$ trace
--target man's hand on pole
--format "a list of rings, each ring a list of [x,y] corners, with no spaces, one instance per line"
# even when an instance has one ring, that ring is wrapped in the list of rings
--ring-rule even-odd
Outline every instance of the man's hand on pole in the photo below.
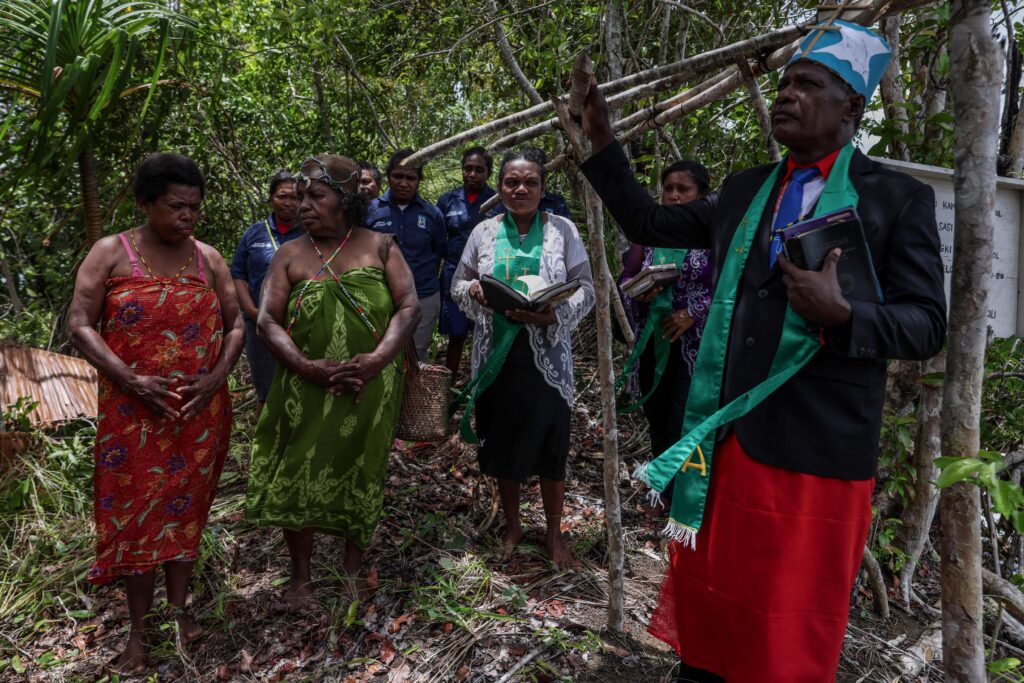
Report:
[[[581,122],[583,133],[591,141],[592,153],[596,153],[615,140],[609,117],[609,109],[603,93],[599,90],[597,80],[593,77],[584,105]]]

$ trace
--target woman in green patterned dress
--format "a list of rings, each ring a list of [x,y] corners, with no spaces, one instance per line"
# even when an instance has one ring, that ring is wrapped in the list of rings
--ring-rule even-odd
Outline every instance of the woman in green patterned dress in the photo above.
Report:
[[[344,569],[352,581],[356,583],[363,555],[382,512],[386,465],[401,399],[403,380],[400,351],[405,350],[420,315],[411,272],[391,236],[364,229],[367,201],[358,194],[359,166],[349,158],[329,155],[304,161],[297,178],[298,214],[309,237],[284,243],[270,265],[259,308],[258,332],[280,363],[254,436],[246,501],[246,519],[257,524],[282,527],[292,563],[292,575],[284,598],[291,608],[309,607],[312,597],[310,565],[314,531],[330,533],[346,539]]]

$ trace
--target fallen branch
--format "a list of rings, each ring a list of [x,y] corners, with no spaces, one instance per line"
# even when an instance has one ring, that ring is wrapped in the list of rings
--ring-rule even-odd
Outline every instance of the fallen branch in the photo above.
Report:
[[[656,93],[671,89],[743,58],[759,60],[755,75],[779,68],[784,65],[802,36],[818,27],[817,22],[807,22],[778,29],[668,64],[655,67],[598,85],[613,109]],[[408,165],[420,165],[464,143],[492,136],[553,111],[552,102],[541,102],[521,111],[474,127],[425,147],[405,159],[402,163]],[[881,16],[916,7],[935,3],[935,0],[874,0],[868,8],[848,19],[866,25],[873,23]],[[550,119],[532,127],[526,132],[499,141],[491,146],[491,150],[510,147],[559,127],[556,119]],[[764,54],[770,54],[767,60],[761,60]]]
[[[1019,588],[988,569],[982,567],[982,579],[983,589],[986,595],[1001,600],[1006,611],[1018,621],[1024,621],[1024,595]]]
[[[942,655],[942,630],[940,624],[934,624],[923,632],[919,640],[897,659],[897,663],[900,668],[900,673],[908,677],[914,677],[919,675],[934,661],[941,659]]]
[[[677,82],[683,82],[727,64],[742,56],[754,57],[766,51],[776,49],[797,39],[808,29],[809,24],[790,26],[669,64],[653,68],[602,84],[598,87],[607,95],[614,94],[639,85],[633,96],[640,97],[647,94],[643,89],[653,81],[661,81],[660,86],[667,89]],[[413,166],[420,165],[468,141],[491,135],[553,110],[552,102],[544,102],[505,117],[472,128],[423,148],[404,160],[402,164]]]
[[[879,563],[866,544],[862,556],[862,566],[866,572],[868,580],[868,584],[873,596],[876,613],[883,619],[889,619],[890,613],[886,584]]]
[[[648,131],[679,119],[707,105],[720,99],[742,85],[743,78],[738,71],[733,71],[729,76],[688,101],[670,108],[622,133],[619,137],[620,144],[624,144],[633,140]]]
[[[525,655],[512,666],[496,683],[507,683],[512,680],[513,676],[546,649],[548,645],[543,645],[535,648]]]

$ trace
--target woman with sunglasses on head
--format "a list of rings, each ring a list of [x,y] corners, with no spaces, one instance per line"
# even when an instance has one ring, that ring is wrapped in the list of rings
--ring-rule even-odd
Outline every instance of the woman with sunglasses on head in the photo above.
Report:
[[[570,407],[573,400],[573,363],[570,334],[594,304],[594,289],[588,257],[575,226],[567,219],[537,210],[545,190],[546,172],[540,157],[531,149],[507,154],[499,168],[498,185],[505,213],[479,223],[470,236],[453,279],[451,296],[475,323],[470,401],[474,402],[481,472],[496,478],[507,525],[501,542],[507,555],[525,536],[520,521],[519,504],[521,484],[534,475],[539,477],[547,528],[545,545],[550,558],[560,568],[570,567],[574,561],[560,528],[564,503],[566,464],[569,449]],[[522,275],[540,276],[547,284],[579,280],[580,286],[569,298],[537,311],[509,310],[505,315],[490,309],[479,280],[488,274],[516,288]]]
[[[270,262],[283,243],[302,237],[303,231],[300,226],[295,226],[295,183],[292,173],[286,170],[278,170],[270,180],[269,201],[272,210],[269,216],[247,228],[237,246],[231,269],[241,308],[245,318],[245,352],[257,398],[257,417],[261,411],[269,391],[275,368],[273,356],[258,337],[256,322],[261,290]]]
[[[387,458],[403,390],[400,352],[407,347],[420,315],[412,274],[392,236],[364,229],[368,201],[359,192],[360,166],[346,157],[327,155],[306,160],[296,178],[297,214],[308,236],[283,245],[270,265],[257,319],[260,335],[279,361],[274,381],[254,436],[246,501],[246,519],[257,524],[282,527],[293,567],[285,598],[289,608],[310,608],[313,596],[310,563],[315,530],[345,538],[344,568],[356,595],[364,581],[358,577],[362,559],[382,511]]]
[[[137,205],[146,215],[145,224],[97,241],[79,268],[69,313],[68,332],[73,344],[99,372],[99,403],[93,479],[97,556],[87,580],[100,585],[121,577],[125,584],[131,628],[125,649],[112,664],[118,673],[139,673],[147,667],[148,618],[153,603],[156,568],[163,567],[168,601],[174,610],[181,639],[188,642],[201,631],[185,610],[192,569],[227,451],[231,432],[231,405],[225,378],[240,355],[244,336],[236,295],[228,267],[215,249],[193,238],[205,189],[204,175],[193,161],[179,154],[159,153],[148,156],[137,169],[133,187]]]

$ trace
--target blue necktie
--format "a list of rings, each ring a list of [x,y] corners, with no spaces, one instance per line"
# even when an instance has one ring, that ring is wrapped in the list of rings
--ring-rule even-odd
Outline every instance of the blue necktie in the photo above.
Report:
[[[794,170],[782,196],[777,216],[774,222],[770,247],[770,267],[774,267],[779,253],[782,251],[783,246],[780,229],[800,220],[804,191],[804,184],[820,174],[816,166],[808,168],[798,168]]]

